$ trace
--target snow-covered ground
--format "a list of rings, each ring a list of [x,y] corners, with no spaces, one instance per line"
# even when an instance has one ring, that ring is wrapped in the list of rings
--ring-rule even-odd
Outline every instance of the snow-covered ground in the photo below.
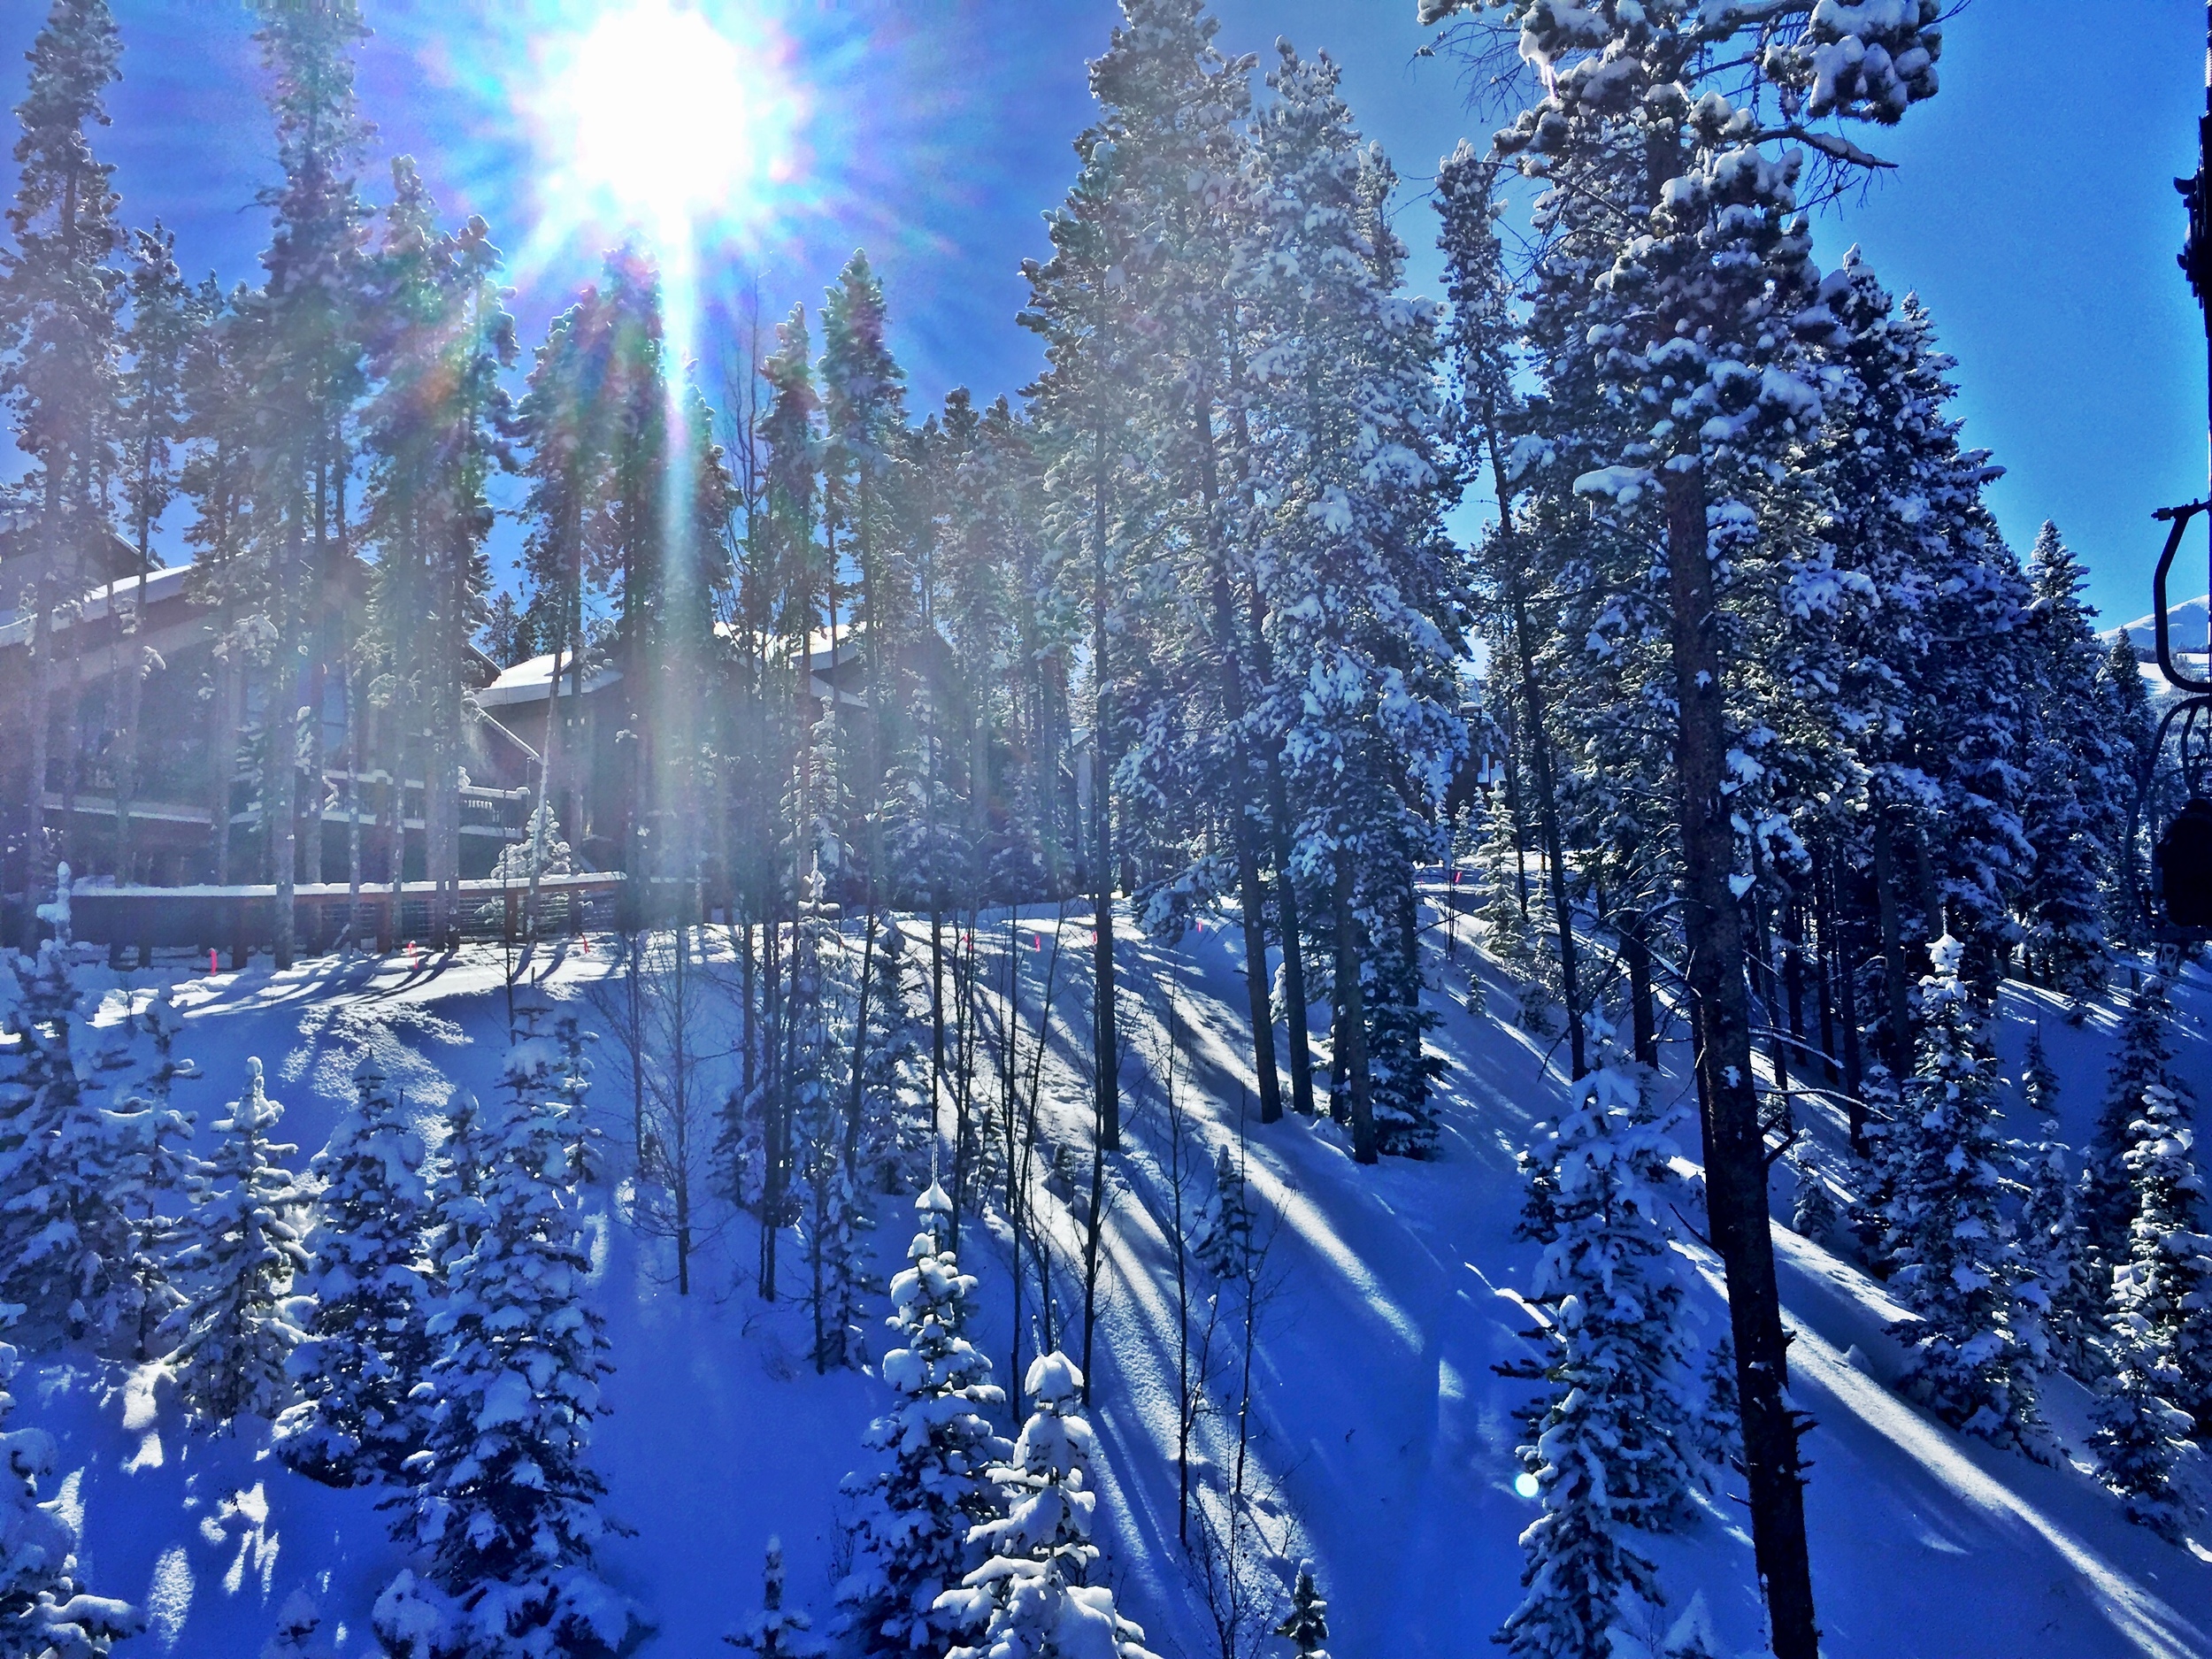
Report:
[[[1517,1535],[1533,1509],[1513,1488],[1517,1411],[1530,1390],[1492,1369],[1530,1352],[1510,1287],[1525,1282],[1534,1248],[1512,1237],[1520,1196],[1513,1155],[1562,1098],[1563,1059],[1500,1018],[1465,1010],[1466,948],[1436,966],[1443,1127],[1435,1158],[1362,1170],[1327,1122],[1246,1125],[1249,1176],[1275,1286],[1256,1333],[1249,1457],[1317,1563],[1339,1655],[1478,1654],[1519,1595]],[[1797,1402],[1815,1415],[1808,1509],[1826,1652],[1836,1657],[2212,1655],[2212,1549],[2170,1546],[2129,1525],[2083,1465],[2085,1400],[2070,1383],[2050,1384],[2046,1403],[2076,1463],[2046,1469],[1951,1434],[1886,1388],[1896,1357],[1881,1289],[1847,1263],[1785,1231],[1780,1240]],[[725,1228],[687,1297],[605,1194],[593,1210],[598,1281],[617,1364],[595,1448],[613,1515],[634,1530],[604,1552],[607,1575],[657,1623],[641,1654],[700,1656],[757,1603],[762,1544],[784,1539],[792,1599],[827,1619],[844,1472],[866,1464],[860,1433],[888,1396],[872,1375],[812,1371],[803,1303],[763,1304],[737,1266],[755,1259],[751,1223]],[[399,1563],[374,1492],[335,1493],[289,1473],[250,1429],[214,1438],[187,1427],[160,1371],[48,1359],[19,1380],[19,1415],[62,1438],[65,1507],[81,1515],[91,1587],[142,1601],[151,1628],[125,1652],[249,1659],[273,1630],[276,1608],[303,1586],[318,1598],[340,1654],[368,1654],[367,1607]],[[1176,1384],[1163,1179],[1168,1109],[1150,1071],[1171,1000],[1187,1025],[1195,1129],[1214,1147],[1233,1143],[1250,1079],[1235,933],[1212,926],[1172,950],[1126,937],[1130,1130],[1116,1178],[1093,1394],[1103,1454],[1106,1572],[1168,1659],[1219,1652],[1177,1545]],[[507,1040],[503,957],[482,949],[434,964],[330,965],[184,979],[185,1037],[208,1080],[179,1089],[206,1136],[252,1054],[263,1057],[300,1168],[326,1135],[365,1047],[426,1111],[460,1087],[490,1094]],[[1654,1544],[1675,1614],[1701,1596],[1724,1652],[1758,1651],[1763,1632],[1741,1508],[1724,1495],[1692,1529]],[[2076,1028],[2039,992],[2008,987],[2001,1056],[2012,1077],[2036,1022],[2062,1079],[2059,1135],[2079,1145],[2102,1091],[2117,995]],[[1046,1139],[1087,1156],[1082,919],[1071,921],[1044,1085]],[[979,1338],[1003,1375],[1011,1342],[1003,1233],[981,1244],[969,1228],[963,1263],[981,1278]],[[2178,992],[2182,1073],[2212,1101],[2211,988],[2193,969]],[[556,998],[580,998],[610,965],[603,948],[566,950],[547,979]],[[884,1198],[875,1245],[886,1278],[911,1233],[907,1197]],[[627,1120],[623,1071],[603,1049],[594,1098],[612,1129]],[[1717,1263],[1693,1242],[1706,1339],[1722,1328]],[[1217,1462],[1235,1456],[1233,1397],[1202,1425],[1201,1449]],[[1841,1121],[1807,1103],[1800,1111],[1832,1167],[1843,1162]],[[1049,952],[1023,949],[1030,1031]],[[1052,918],[1032,917],[1021,941],[1048,938]],[[2013,1133],[2050,1133],[2016,1106]],[[1686,1092],[1671,1044],[1669,1097]]]

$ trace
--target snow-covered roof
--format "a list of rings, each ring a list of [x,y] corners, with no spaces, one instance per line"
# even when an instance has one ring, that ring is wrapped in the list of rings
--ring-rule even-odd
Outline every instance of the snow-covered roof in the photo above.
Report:
[[[79,618],[87,624],[105,618],[118,601],[134,598],[138,578],[134,574],[93,588],[82,600]],[[181,565],[153,571],[147,577],[146,602],[150,604],[168,599],[180,591],[190,565]],[[0,612],[0,649],[27,641],[35,618],[20,610]],[[72,618],[57,618],[57,632],[72,626]]]
[[[480,707],[491,708],[541,702],[549,698],[554,658],[550,653],[527,659],[503,671],[494,681],[476,692],[475,699]],[[619,671],[603,665],[585,677],[582,690],[588,694],[619,680]],[[571,659],[565,659],[562,672],[565,681],[569,677]],[[564,695],[570,694],[565,686]]]

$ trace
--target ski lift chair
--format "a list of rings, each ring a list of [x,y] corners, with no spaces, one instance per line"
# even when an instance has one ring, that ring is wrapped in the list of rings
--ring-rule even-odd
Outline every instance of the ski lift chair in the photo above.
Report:
[[[2167,586],[2170,569],[2191,519],[2212,508],[2212,502],[2201,501],[2160,511],[2154,517],[2171,525],[2154,579],[2154,626],[2156,658],[2162,676],[2170,686],[2189,695],[2171,706],[2162,718],[2138,795],[2152,829],[2151,879],[2145,895],[2153,935],[2164,944],[2212,943],[2212,681],[2186,672],[2174,659]],[[2171,737],[2181,784],[2181,805],[2169,813],[2164,809],[2157,764]],[[2131,835],[2130,858],[2137,843]]]

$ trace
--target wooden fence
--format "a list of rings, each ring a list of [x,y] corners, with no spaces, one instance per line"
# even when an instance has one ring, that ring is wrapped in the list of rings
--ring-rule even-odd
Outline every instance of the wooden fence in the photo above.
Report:
[[[222,887],[81,887],[72,893],[72,928],[79,941],[121,947],[226,951],[241,965],[252,951],[271,949],[275,941],[276,888],[266,885]],[[543,877],[539,883],[536,926],[541,934],[617,927],[632,919],[622,874],[595,874]],[[357,940],[383,951],[413,941],[430,945],[434,885],[365,885],[359,891]],[[457,937],[518,941],[527,933],[528,883],[463,880],[448,918],[449,931]],[[348,886],[325,884],[297,886],[294,898],[294,937],[300,954],[312,956],[335,948],[344,938],[355,901]]]

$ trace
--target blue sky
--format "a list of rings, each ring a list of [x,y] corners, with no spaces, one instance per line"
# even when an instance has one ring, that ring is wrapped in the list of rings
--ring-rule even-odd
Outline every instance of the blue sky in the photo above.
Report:
[[[2057,0],[1976,0],[1949,27],[1941,96],[1871,142],[1899,170],[1818,221],[1820,254],[1831,262],[1855,240],[1893,287],[1921,293],[1955,357],[1968,435],[2009,469],[1993,496],[2006,533],[2020,546],[2051,516],[2090,565],[2093,597],[2110,623],[2147,610],[2154,506],[2205,493],[2205,349],[2200,320],[2173,262],[2182,222],[2170,179],[2191,169],[2201,90],[2203,12],[2194,0],[2130,0],[2116,8]],[[1043,250],[1039,218],[1071,176],[1071,141],[1089,117],[1082,61],[1102,48],[1116,12],[1110,0],[709,0],[729,10],[764,5],[789,41],[791,74],[810,98],[802,172],[765,215],[710,251],[707,286],[727,301],[757,282],[764,311],[814,300],[854,245],[866,245],[884,277],[918,408],[962,382],[985,396],[1017,389],[1036,365],[1035,344],[1012,320],[1025,293],[1017,262]],[[187,269],[251,279],[266,224],[252,196],[273,170],[248,12],[241,0],[112,0],[127,47],[103,150],[116,165],[128,222],[168,221]],[[390,154],[414,153],[449,212],[481,212],[511,250],[540,243],[555,209],[531,183],[544,171],[510,111],[512,93],[534,73],[526,29],[578,30],[601,9],[595,0],[363,0],[374,35],[364,56],[363,103],[380,128],[373,194]],[[1350,102],[1409,180],[1401,227],[1417,249],[1416,281],[1434,281],[1423,181],[1462,133],[1481,141],[1494,122],[1465,108],[1452,65],[1417,59],[1413,0],[1217,0],[1225,46],[1266,53],[1278,33],[1340,58]],[[602,233],[588,225],[539,249],[514,303],[527,341],[595,267]],[[35,0],[0,0],[0,53],[27,48],[45,6]]]

